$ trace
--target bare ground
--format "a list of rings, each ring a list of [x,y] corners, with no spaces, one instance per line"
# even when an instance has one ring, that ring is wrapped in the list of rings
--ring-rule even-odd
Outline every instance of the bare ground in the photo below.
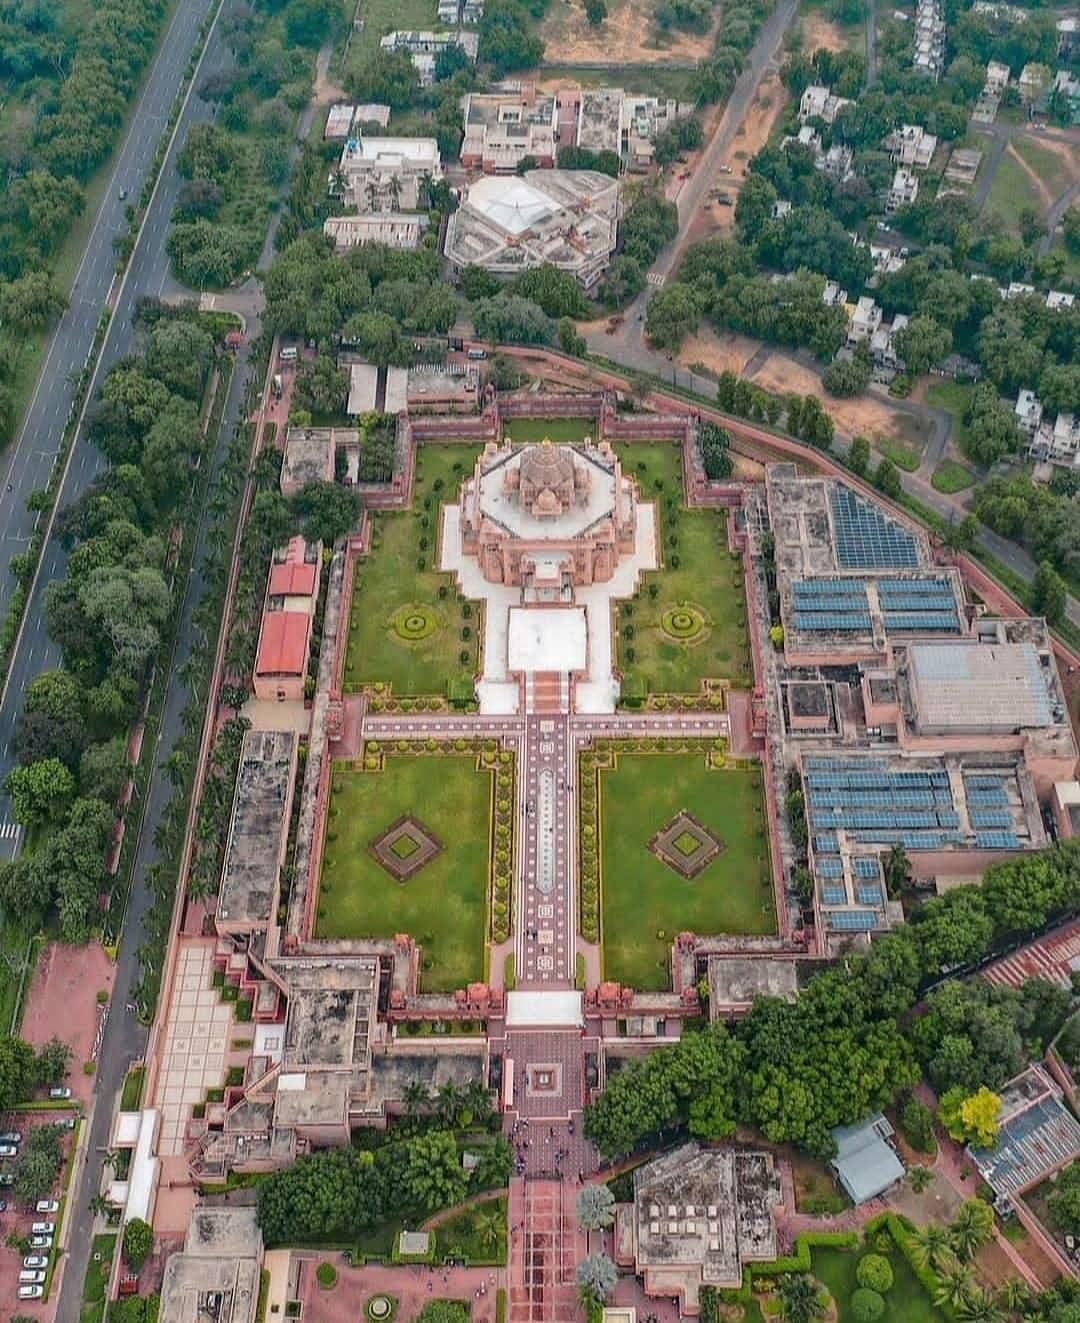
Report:
[[[52,942],[43,950],[29,991],[22,1027],[22,1036],[35,1047],[40,1047],[56,1034],[72,1049],[72,1070],[67,1082],[78,1100],[89,1103],[94,1079],[83,1072],[83,1063],[90,1059],[102,1008],[95,999],[100,989],[110,993],[115,976],[115,966],[98,942],[78,947]]]
[[[677,357],[680,364],[689,368],[699,364],[716,373],[728,371],[741,375],[747,363],[761,346],[761,342],[740,334],[718,334],[707,327],[684,341]]]
[[[662,63],[668,60],[696,61],[708,54],[712,46],[712,33],[692,34],[672,31],[663,35],[661,44],[656,32],[654,20],[655,6],[647,0],[617,0],[609,5],[608,16],[599,27],[591,27],[586,20],[583,5],[565,0],[554,0],[542,25],[541,34],[544,41],[546,62],[557,64],[635,63],[639,64]]]
[[[837,52],[848,49],[848,42],[839,26],[826,18],[818,10],[805,13],[802,19],[802,30],[804,47],[807,54],[812,54],[817,48]]]
[[[822,398],[839,431],[849,436],[862,435],[871,440],[885,438],[918,444],[920,439],[912,435],[912,424],[909,417],[886,401],[867,395],[848,400],[829,398],[822,386],[819,373],[781,353],[773,353],[753,376],[754,382],[772,393],[815,394]]]

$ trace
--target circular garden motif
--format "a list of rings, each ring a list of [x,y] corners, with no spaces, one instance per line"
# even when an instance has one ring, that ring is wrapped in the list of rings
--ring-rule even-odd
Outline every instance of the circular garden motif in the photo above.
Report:
[[[699,608],[689,603],[681,603],[663,612],[661,619],[661,629],[671,639],[680,643],[691,643],[700,642],[707,632],[708,622],[705,613]]]
[[[393,1312],[394,1303],[390,1296],[383,1295],[375,1295],[368,1300],[365,1309],[367,1317],[375,1323],[379,1323],[390,1318]]]
[[[393,630],[397,637],[407,642],[418,642],[430,636],[438,627],[438,620],[430,608],[422,604],[412,603],[399,608],[394,614],[391,620]]]

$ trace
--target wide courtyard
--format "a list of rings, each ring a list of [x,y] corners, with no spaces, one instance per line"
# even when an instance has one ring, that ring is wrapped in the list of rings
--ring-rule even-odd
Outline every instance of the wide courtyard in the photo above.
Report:
[[[423,948],[422,988],[426,991],[450,991],[484,979],[491,830],[492,772],[478,766],[476,754],[388,754],[380,771],[353,771],[339,766],[333,773],[315,936],[322,938],[392,938],[399,933],[410,934]]]
[[[601,927],[604,977],[649,992],[670,987],[670,946],[679,931],[760,935],[777,931],[761,775],[758,767],[710,766],[707,753],[698,747],[688,752],[616,752],[614,767],[599,771],[600,871]],[[583,779],[583,805],[589,803]]]

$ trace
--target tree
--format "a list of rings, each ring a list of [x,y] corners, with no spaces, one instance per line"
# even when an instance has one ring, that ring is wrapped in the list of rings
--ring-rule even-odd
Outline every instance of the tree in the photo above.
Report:
[[[559,347],[566,354],[577,357],[584,357],[587,353],[587,344],[585,339],[577,330],[575,322],[569,317],[563,317],[559,319],[557,330],[557,339]]]
[[[322,542],[329,547],[355,527],[360,511],[360,500],[357,491],[332,482],[313,481],[306,484],[295,496],[293,502],[295,510],[302,516],[304,533],[309,542]]]
[[[72,1051],[66,1043],[54,1035],[37,1053],[36,1066],[38,1082],[44,1085],[54,1085],[60,1083],[68,1074]]]
[[[814,1323],[825,1316],[825,1309],[821,1296],[820,1289],[815,1279],[807,1273],[786,1273],[779,1278],[779,1294],[782,1317],[789,1323]]]
[[[235,281],[258,254],[252,250],[252,234],[241,225],[228,225],[199,218],[189,222],[174,224],[166,241],[166,249],[177,277],[195,289],[222,288]]]
[[[1000,1097],[984,1086],[968,1096],[960,1086],[954,1086],[943,1094],[939,1101],[939,1118],[951,1136],[959,1142],[970,1142],[981,1148],[990,1148],[996,1140],[1001,1103]]]
[[[840,398],[855,396],[865,390],[871,380],[871,366],[864,356],[854,356],[844,361],[835,361],[828,366],[822,374],[822,383],[825,389],[830,395]]]
[[[905,1104],[900,1117],[900,1125],[906,1140],[917,1152],[928,1153],[935,1151],[936,1145],[933,1129],[933,1112],[926,1104],[913,1097]]]
[[[1064,581],[1049,561],[1044,560],[1039,563],[1032,584],[1032,604],[1036,613],[1043,615],[1050,625],[1060,624],[1065,616],[1068,598],[1067,587]]]
[[[994,1226],[994,1212],[988,1204],[978,1199],[964,1201],[950,1225],[950,1238],[953,1250],[961,1261],[966,1261],[974,1257],[978,1250],[993,1238]],[[993,1131],[996,1136],[996,1124]]]
[[[902,843],[897,842],[890,849],[884,863],[884,871],[887,893],[893,897],[898,896],[908,883],[910,874],[910,867],[905,848]]]
[[[589,306],[580,285],[573,276],[548,263],[544,263],[521,274],[511,283],[510,290],[542,308],[547,315],[556,319],[564,317],[579,319],[588,316]]]
[[[462,270],[460,281],[462,291],[466,298],[473,302],[493,297],[501,288],[499,280],[483,268],[478,266],[467,266]]]
[[[470,1316],[468,1305],[458,1300],[438,1298],[427,1301],[417,1317],[417,1323],[469,1323]]]
[[[198,401],[202,393],[213,357],[213,343],[209,334],[198,324],[186,318],[168,318],[160,321],[154,328],[149,337],[146,362],[149,371],[172,390],[194,401]]]
[[[922,1227],[915,1227],[911,1233],[911,1240],[915,1262],[922,1267],[929,1267],[940,1270],[953,1256],[948,1229],[935,1223],[929,1223]]]
[[[351,96],[360,101],[388,104],[392,110],[404,110],[417,99],[420,90],[418,74],[408,51],[402,49],[388,50],[377,49],[352,68],[346,79],[346,87]]]
[[[38,826],[61,817],[75,795],[76,783],[70,771],[58,758],[52,757],[12,769],[5,781],[5,789],[12,799],[14,817],[19,822],[28,827]]]
[[[910,375],[923,375],[933,366],[943,361],[952,349],[952,333],[929,315],[917,315],[895,335],[896,351]]]
[[[467,1193],[467,1179],[462,1166],[453,1134],[448,1131],[429,1131],[410,1140],[404,1168],[401,1175],[403,1192],[410,1204],[426,1211],[432,1211],[459,1203]]]
[[[491,64],[493,73],[497,79],[512,71],[533,68],[541,63],[543,56],[543,44],[531,29],[531,21],[524,10],[513,0],[493,0],[485,9],[479,25],[479,42],[486,61]]]
[[[577,1215],[579,1223],[587,1230],[594,1230],[611,1226],[614,1221],[614,1196],[609,1186],[601,1183],[592,1183],[583,1187],[579,1194],[577,1202]]]
[[[588,1256],[577,1265],[576,1278],[579,1291],[584,1298],[603,1303],[615,1288],[618,1276],[616,1266],[605,1253],[596,1253]]]
[[[887,1258],[881,1254],[869,1253],[860,1259],[856,1267],[856,1279],[859,1285],[884,1295],[892,1288],[894,1277],[893,1270]]]
[[[124,1257],[129,1265],[137,1272],[152,1252],[154,1240],[153,1228],[145,1221],[138,1218],[132,1218],[125,1224],[122,1243]]]
[[[608,12],[605,0],[585,0],[585,11],[588,23],[594,27],[600,26],[607,17]]]
[[[702,311],[697,295],[691,286],[676,280],[658,291],[648,304],[645,326],[646,334],[652,344],[663,349],[677,349],[687,335],[695,334],[699,325]]]
[[[0,322],[6,330],[23,336],[42,330],[65,310],[68,302],[56,288],[51,275],[45,271],[31,271],[6,284],[0,284]]]
[[[30,1151],[24,1153],[20,1158],[17,1165],[12,1190],[16,1198],[28,1204],[32,1204],[50,1193],[59,1171],[59,1159],[44,1151]]]
[[[857,436],[853,438],[849,451],[848,462],[853,472],[860,476],[865,476],[869,468],[870,454],[870,442],[865,436]]]
[[[316,414],[340,414],[344,408],[348,391],[348,378],[345,372],[338,368],[333,358],[323,353],[302,363],[296,375],[293,398],[294,406]]]
[[[130,774],[130,766],[125,739],[118,736],[106,742],[89,746],[82,754],[79,765],[79,786],[81,795],[111,803],[116,802]]]
[[[899,470],[889,458],[883,457],[879,463],[874,476],[874,484],[882,493],[894,500],[899,499],[902,494],[902,483]]]
[[[706,477],[710,480],[717,480],[730,476],[733,466],[729,451],[731,439],[730,433],[725,429],[707,420],[702,420],[698,426],[698,439]]]
[[[1059,1174],[1048,1197],[1047,1203],[1051,1219],[1056,1227],[1066,1234],[1075,1236],[1080,1235],[1080,1164],[1074,1164]]]
[[[1063,232],[1065,243],[1071,253],[1080,253],[1080,205],[1072,204],[1064,213],[1062,219]]]
[[[554,338],[555,328],[553,323],[538,305],[529,300],[508,292],[501,292],[491,298],[482,300],[475,306],[474,323],[477,334],[482,339],[497,342],[531,344],[551,344]]]
[[[36,1081],[37,1067],[34,1049],[20,1038],[0,1036],[0,1110],[9,1110],[29,1097]]]
[[[969,1268],[955,1261],[940,1268],[938,1278],[938,1286],[933,1295],[934,1303],[942,1307],[949,1308],[954,1310],[962,1306],[970,1294],[974,1285]]]
[[[875,1290],[864,1287],[858,1287],[852,1294],[850,1302],[851,1316],[855,1323],[872,1323],[881,1318],[885,1311],[886,1304],[881,1294]]]

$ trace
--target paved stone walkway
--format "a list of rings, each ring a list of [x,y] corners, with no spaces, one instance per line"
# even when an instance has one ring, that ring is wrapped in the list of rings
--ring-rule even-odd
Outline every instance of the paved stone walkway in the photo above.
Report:
[[[573,1207],[575,1192],[565,1182],[515,1179],[511,1184],[510,1205],[511,1246],[508,1323],[567,1323],[579,1317],[575,1280],[576,1263],[586,1254],[583,1235],[577,1228]]]
[[[524,747],[518,784],[519,822],[517,933],[516,967],[518,988],[568,988],[574,983],[576,912],[573,896],[574,844],[575,834],[569,796],[570,775],[568,721],[565,715],[529,715],[525,721]]]

